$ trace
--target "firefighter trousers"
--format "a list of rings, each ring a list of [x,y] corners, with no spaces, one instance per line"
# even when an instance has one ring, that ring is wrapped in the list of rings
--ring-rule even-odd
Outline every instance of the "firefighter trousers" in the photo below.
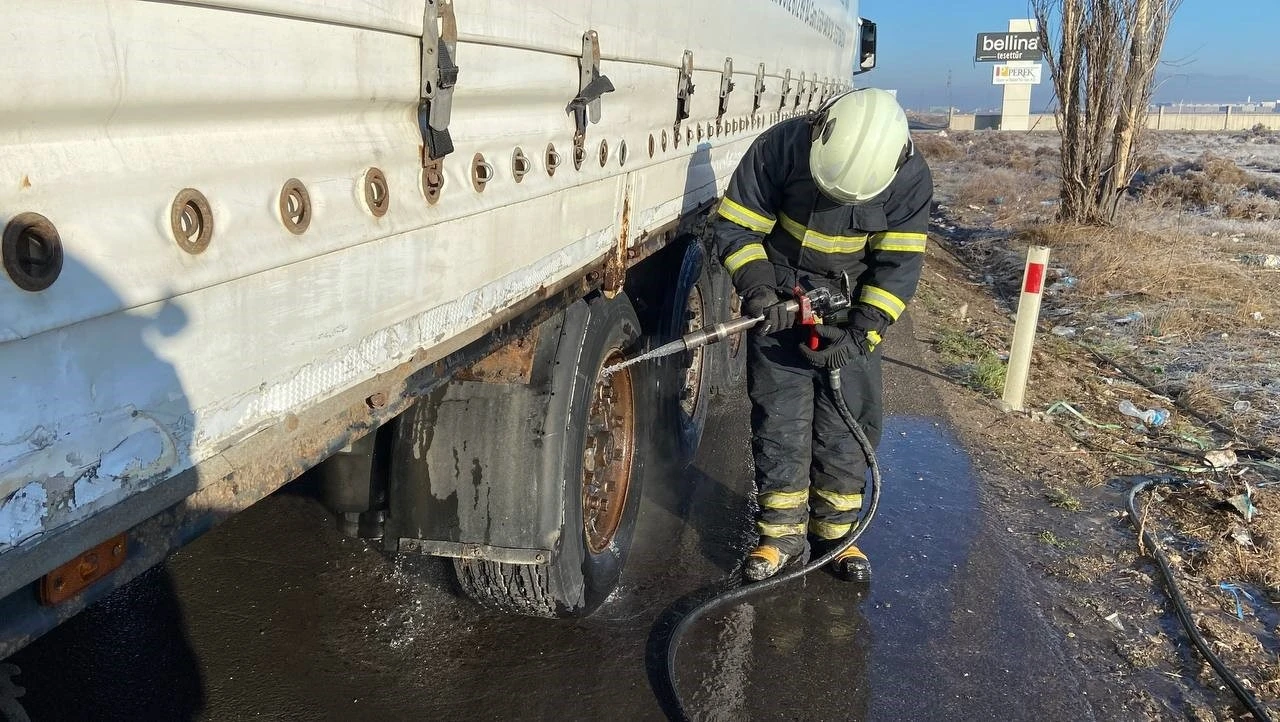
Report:
[[[747,367],[749,396],[752,403],[752,443],[759,508],[757,523],[763,541],[791,555],[803,551],[807,532],[822,540],[840,539],[851,530],[861,510],[868,466],[865,455],[840,414],[830,394],[826,370],[812,368],[799,352],[798,346],[808,335],[807,329],[795,328],[765,336],[749,335]],[[841,369],[842,392],[847,405],[874,448],[879,446],[882,429],[882,390],[881,351],[857,358]]]

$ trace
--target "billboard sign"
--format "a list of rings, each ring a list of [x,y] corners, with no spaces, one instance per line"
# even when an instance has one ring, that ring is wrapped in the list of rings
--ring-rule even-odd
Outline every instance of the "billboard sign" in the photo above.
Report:
[[[1039,32],[1024,32],[978,33],[974,61],[981,62],[1026,61],[1038,61],[1044,58]]]
[[[993,66],[993,85],[1011,85],[1020,84],[1039,85],[1042,81],[1042,68],[1039,64],[1023,66],[1015,66],[1002,64]]]

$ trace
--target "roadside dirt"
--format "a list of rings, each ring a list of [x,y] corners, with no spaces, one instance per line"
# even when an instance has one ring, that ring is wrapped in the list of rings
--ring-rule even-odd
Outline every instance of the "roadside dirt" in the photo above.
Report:
[[[1052,613],[1070,653],[1132,695],[1153,719],[1252,719],[1193,648],[1177,620],[1159,567],[1141,546],[1126,509],[1127,492],[1136,481],[1156,475],[1174,482],[1139,497],[1140,523],[1161,541],[1199,627],[1210,646],[1276,716],[1280,715],[1280,471],[1274,457],[1280,436],[1280,333],[1273,331],[1280,271],[1266,268],[1266,255],[1280,253],[1276,169],[1280,169],[1280,135],[1160,135],[1147,149],[1138,189],[1123,206],[1124,219],[1112,229],[1077,229],[1056,224],[1057,135],[917,133],[917,143],[934,168],[938,205],[928,258],[912,316],[933,368],[953,381],[943,391],[948,413],[980,457],[986,509],[1008,522],[1009,544],[1047,580]],[[999,403],[1026,247],[1033,243],[1052,247],[1051,268],[1024,413],[1005,413]],[[1139,408],[1168,410],[1169,421],[1151,427],[1117,410],[1126,399]]]

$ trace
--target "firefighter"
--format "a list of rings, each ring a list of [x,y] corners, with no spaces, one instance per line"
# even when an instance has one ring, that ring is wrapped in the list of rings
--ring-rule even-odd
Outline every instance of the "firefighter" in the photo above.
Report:
[[[828,548],[852,531],[861,509],[867,469],[865,457],[826,391],[828,371],[839,368],[845,401],[874,447],[882,432],[881,340],[886,328],[899,319],[916,290],[924,256],[933,185],[927,162],[913,148],[904,111],[890,92],[868,88],[837,95],[813,113],[779,123],[757,138],[737,166],[713,223],[715,252],[732,277],[746,316],[764,316],[749,338],[747,367],[757,491],[759,544],[748,555],[743,572],[750,580],[764,580],[811,549]],[[850,310],[817,326],[822,345],[814,351],[807,344],[809,331],[778,305],[796,292],[822,286],[838,291],[846,278],[853,304]],[[850,580],[870,579],[870,560],[854,545],[832,562],[836,574]]]

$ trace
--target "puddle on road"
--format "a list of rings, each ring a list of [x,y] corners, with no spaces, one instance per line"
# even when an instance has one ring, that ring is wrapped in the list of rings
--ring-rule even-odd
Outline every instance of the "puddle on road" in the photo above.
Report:
[[[618,594],[589,620],[535,620],[490,613],[457,596],[443,561],[426,559],[407,565],[340,538],[317,503],[300,497],[272,497],[190,547],[168,565],[184,616],[166,622],[168,634],[188,640],[188,663],[156,667],[148,650],[109,636],[88,634],[73,621],[40,643],[47,653],[27,655],[49,663],[23,666],[31,708],[95,710],[93,679],[60,677],[53,661],[66,646],[92,657],[95,644],[114,644],[135,661],[111,669],[137,695],[165,695],[170,688],[200,688],[201,719],[268,717],[509,719],[664,719],[650,687],[645,653],[657,617],[677,598],[727,575],[751,543],[749,434],[740,399],[713,415],[697,462],[685,472],[650,472],[633,552]],[[973,578],[974,541],[981,526],[974,483],[959,444],[930,418],[889,417],[881,449],[885,487],[880,512],[861,544],[874,564],[874,580],[867,596],[823,571],[695,625],[681,647],[679,678],[695,709],[715,719],[828,719],[1019,716],[1008,694],[1027,696],[985,655],[1027,666],[1010,648],[1043,648],[1043,637],[1028,633],[1007,590],[1021,583],[998,564]],[[267,535],[297,540],[277,547],[262,544]],[[112,625],[111,615],[96,614],[92,625]]]
[[[935,679],[939,676],[925,650],[928,640],[945,638],[944,630],[952,614],[954,582],[964,566],[979,523],[976,487],[960,444],[932,418],[888,417],[879,454],[883,486],[879,512],[858,544],[873,560],[873,582],[869,587],[844,583],[823,570],[748,602],[753,628],[733,645],[724,645],[724,635],[734,630],[739,609],[730,609],[697,623],[682,645],[679,676],[696,714],[719,717],[726,706],[741,703],[748,719],[789,718],[799,709],[826,719],[898,718],[894,711],[939,709],[928,690],[914,690],[901,705],[903,682],[918,673]],[[740,678],[732,681],[717,679],[713,671],[735,659],[746,660],[727,667]],[[744,703],[723,692],[725,688],[741,689]],[[746,644],[751,654],[739,651]]]

